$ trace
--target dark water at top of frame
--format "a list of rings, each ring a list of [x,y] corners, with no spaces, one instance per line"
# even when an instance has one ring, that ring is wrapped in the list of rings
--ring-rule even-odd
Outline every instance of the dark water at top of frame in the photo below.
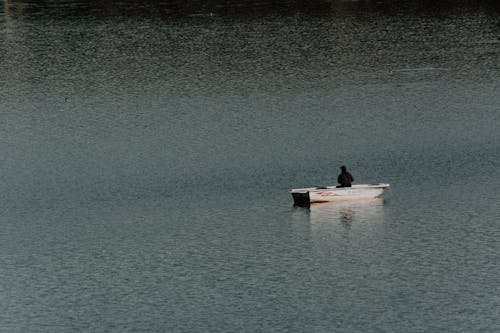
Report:
[[[318,1],[305,5],[303,1],[174,1],[170,2],[94,1],[3,1],[0,17],[0,332],[500,332],[500,203],[500,66],[500,10],[495,1],[405,1]],[[293,208],[289,188],[334,184],[340,167],[345,163],[358,183],[389,182],[392,188],[379,199],[351,203],[315,205],[309,209]]]

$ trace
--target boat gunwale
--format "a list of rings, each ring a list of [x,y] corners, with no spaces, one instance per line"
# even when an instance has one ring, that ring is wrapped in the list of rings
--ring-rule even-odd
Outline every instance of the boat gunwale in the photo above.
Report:
[[[353,190],[360,189],[358,190],[369,189],[383,189],[388,188],[391,186],[387,183],[378,183],[376,184],[361,184],[353,185],[350,187],[345,187],[327,186],[322,188],[318,187],[304,188],[297,189],[293,189],[288,192],[292,193],[302,193],[311,192],[334,191],[338,191]]]

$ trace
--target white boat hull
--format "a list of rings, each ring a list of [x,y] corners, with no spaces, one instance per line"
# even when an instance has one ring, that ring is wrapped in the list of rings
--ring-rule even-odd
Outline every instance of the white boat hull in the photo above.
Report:
[[[329,186],[321,188],[316,187],[312,188],[294,189],[290,191],[294,199],[294,204],[301,206],[308,206],[312,203],[343,201],[366,199],[377,197],[382,194],[385,189],[389,187],[389,184],[382,183],[380,184],[372,184],[354,185],[350,187],[337,188],[336,186]]]

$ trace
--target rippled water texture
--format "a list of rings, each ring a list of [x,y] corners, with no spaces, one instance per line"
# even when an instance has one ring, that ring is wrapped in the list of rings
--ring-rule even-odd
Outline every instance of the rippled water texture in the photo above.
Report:
[[[499,6],[491,1],[443,1],[438,4],[385,1],[318,1],[308,6],[298,1],[183,2],[3,1],[0,17],[0,331],[11,332],[441,332],[500,332],[500,223],[500,134]],[[390,182],[391,188],[378,199],[351,203],[314,205],[309,209],[292,207],[291,188],[334,184],[342,164],[347,165],[357,183]]]

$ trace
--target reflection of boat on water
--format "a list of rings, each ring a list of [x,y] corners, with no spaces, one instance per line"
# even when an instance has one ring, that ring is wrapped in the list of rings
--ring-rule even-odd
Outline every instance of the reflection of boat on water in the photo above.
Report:
[[[383,183],[373,184],[354,185],[351,187],[344,187],[338,188],[335,186],[319,187],[296,189],[292,189],[290,192],[294,200],[295,205],[306,207],[313,203],[327,202],[346,201],[365,199],[378,197],[385,189],[389,187],[389,184]]]
[[[380,219],[383,214],[383,210],[384,200],[380,198],[372,198],[369,199],[354,201],[333,202],[321,204],[312,204],[310,210],[310,222],[314,225],[331,224],[332,221],[337,221],[343,223],[341,224],[349,225],[355,222],[359,225],[365,222],[372,223]]]
[[[381,244],[386,229],[385,226],[384,200],[380,198],[373,198],[364,200],[354,201],[336,202],[317,204],[312,204],[309,209],[299,208],[294,209],[308,211],[311,244],[314,246],[315,252],[319,255],[325,255],[328,260],[338,260],[340,266],[343,264],[350,266],[352,262],[367,255],[370,256],[367,252],[376,251]]]

